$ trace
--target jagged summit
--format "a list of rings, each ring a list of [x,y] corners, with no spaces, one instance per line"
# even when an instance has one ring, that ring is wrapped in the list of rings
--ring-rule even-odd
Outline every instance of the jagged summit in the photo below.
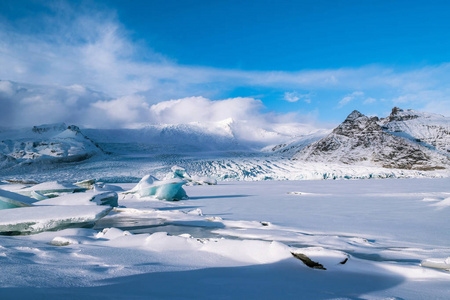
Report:
[[[41,134],[46,132],[53,131],[63,131],[67,129],[67,127],[65,123],[56,123],[54,124],[45,124],[37,126],[33,126],[32,131],[32,132]]]
[[[411,109],[404,110],[398,107],[394,107],[392,110],[391,114],[385,119],[385,122],[399,121],[403,121],[416,119],[421,117],[421,114],[423,118],[423,113],[420,113],[415,111]]]
[[[367,132],[382,131],[381,127],[377,123],[378,118],[370,118],[366,116],[355,110],[346,118],[346,120],[333,130],[333,133],[350,137],[356,134],[361,134]]]
[[[365,116],[357,110],[355,110],[349,114],[344,122],[344,123],[353,122],[355,119],[360,118]]]

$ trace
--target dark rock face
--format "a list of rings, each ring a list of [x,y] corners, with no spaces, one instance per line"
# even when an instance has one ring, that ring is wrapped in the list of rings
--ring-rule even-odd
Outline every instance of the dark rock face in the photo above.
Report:
[[[449,166],[450,162],[448,158],[432,151],[416,142],[402,137],[393,135],[386,131],[380,126],[378,118],[370,118],[357,111],[353,111],[344,122],[334,129],[332,133],[318,141],[311,144],[295,154],[292,159],[297,160],[316,162],[326,162],[331,163],[338,162],[346,164],[354,164],[366,162],[389,168],[424,170],[444,169]],[[399,112],[402,110],[394,108],[393,112]]]
[[[55,124],[46,124],[38,126],[33,126],[32,131],[32,132],[40,134],[45,133],[51,131],[57,131],[61,132],[68,128],[67,127],[64,123],[59,123]]]
[[[405,111],[404,110],[397,107],[394,107],[391,113],[386,119],[387,122],[398,121],[404,121],[416,119],[420,117],[419,115],[412,113],[411,114],[407,113],[405,115]]]

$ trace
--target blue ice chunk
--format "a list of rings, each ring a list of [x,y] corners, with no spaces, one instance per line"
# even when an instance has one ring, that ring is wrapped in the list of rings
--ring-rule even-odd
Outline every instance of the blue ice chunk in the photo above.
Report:
[[[27,207],[32,206],[33,203],[37,201],[36,199],[12,192],[0,189],[0,209],[5,209],[23,207]]]
[[[178,178],[174,178],[161,181],[150,175],[145,175],[141,180],[133,189],[124,193],[135,193],[142,197],[146,197],[153,196],[158,199],[163,200],[178,200],[187,199],[188,197],[182,186],[188,182],[183,179]]]

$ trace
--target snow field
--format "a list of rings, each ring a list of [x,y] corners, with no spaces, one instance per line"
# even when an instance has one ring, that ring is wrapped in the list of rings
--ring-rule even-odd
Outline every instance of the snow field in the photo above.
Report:
[[[445,270],[450,254],[449,240],[448,207],[433,205],[448,198],[448,179],[408,179],[393,180],[225,182],[211,186],[186,186],[186,192],[191,198],[177,202],[160,201],[150,197],[139,197],[134,194],[119,194],[119,206],[97,222],[93,229],[68,229],[25,236],[0,237],[0,261],[2,268],[0,279],[2,299],[25,298],[31,295],[44,295],[50,299],[63,297],[73,299],[88,296],[108,296],[118,299],[133,297],[162,299],[197,298],[241,299],[251,297],[299,299],[305,297],[311,299],[445,299],[450,289],[450,274]],[[324,268],[308,267],[305,257]],[[119,184],[125,190],[132,188],[132,184]]]

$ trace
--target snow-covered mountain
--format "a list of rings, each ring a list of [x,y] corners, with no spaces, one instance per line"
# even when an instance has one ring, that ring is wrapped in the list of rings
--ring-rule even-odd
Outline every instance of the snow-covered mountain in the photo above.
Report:
[[[278,155],[282,157],[290,157],[305,147],[318,140],[319,140],[329,134],[332,131],[324,129],[320,129],[313,132],[309,134],[303,135],[292,140],[281,144],[268,146],[262,149],[264,152],[271,153],[275,155]]]
[[[450,157],[442,153],[441,149],[448,147],[448,131],[444,128],[448,118],[423,113],[419,114],[413,111],[403,111],[395,107],[388,118],[380,120],[376,117],[368,117],[355,110],[348,116],[346,120],[325,137],[309,145],[296,153],[292,159],[310,162],[320,162],[352,164],[376,165],[388,168],[423,170],[447,169],[450,164]],[[439,137],[439,151],[432,147],[426,147],[423,142],[417,140],[417,136],[426,141],[437,141],[431,135],[430,128],[435,129]],[[415,137],[413,139],[404,137]]]
[[[94,155],[103,153],[96,143],[84,135],[78,127],[74,125],[67,126],[63,123],[57,124],[48,124],[34,127],[30,129],[4,130],[0,132],[0,162],[3,167],[12,165],[18,163],[26,163],[34,161],[48,162],[52,163],[57,162],[71,162],[84,160]]]
[[[441,115],[411,110],[412,109],[405,110],[395,107],[387,118],[381,120],[380,125],[382,125],[383,129],[394,135],[404,137],[420,143],[428,148],[440,151],[443,154],[450,155],[450,118]]]
[[[270,129],[242,120],[234,120],[230,118],[219,122],[211,122],[207,123],[195,122],[183,124],[169,124],[147,125],[134,129],[84,129],[83,132],[108,152],[119,154],[128,154],[139,153],[148,155],[166,153],[188,154],[210,152],[259,152],[261,148],[289,140],[296,136],[308,135],[314,129],[305,125],[296,127],[292,125],[284,127],[280,126]]]
[[[63,124],[44,125],[22,130],[0,130],[0,173],[4,176],[20,176],[27,174],[32,161],[43,162],[30,170],[34,172],[48,172],[49,179],[56,170],[65,177],[80,179],[89,177],[115,181],[117,177],[123,181],[125,177],[132,181],[148,173],[159,174],[174,165],[183,166],[197,176],[212,176],[220,180],[306,179],[328,178],[419,177],[425,176],[438,177],[447,176],[450,164],[448,118],[442,116],[395,108],[388,118],[367,117],[356,111],[352,112],[344,122],[332,131],[315,129],[305,126],[267,129],[251,123],[229,119],[220,122],[149,125],[134,129],[81,129]],[[76,166],[80,171],[74,172],[74,165],[62,166],[54,162],[79,162]],[[98,159],[92,159],[82,163],[87,158],[99,155]],[[423,171],[438,170],[434,172]]]

